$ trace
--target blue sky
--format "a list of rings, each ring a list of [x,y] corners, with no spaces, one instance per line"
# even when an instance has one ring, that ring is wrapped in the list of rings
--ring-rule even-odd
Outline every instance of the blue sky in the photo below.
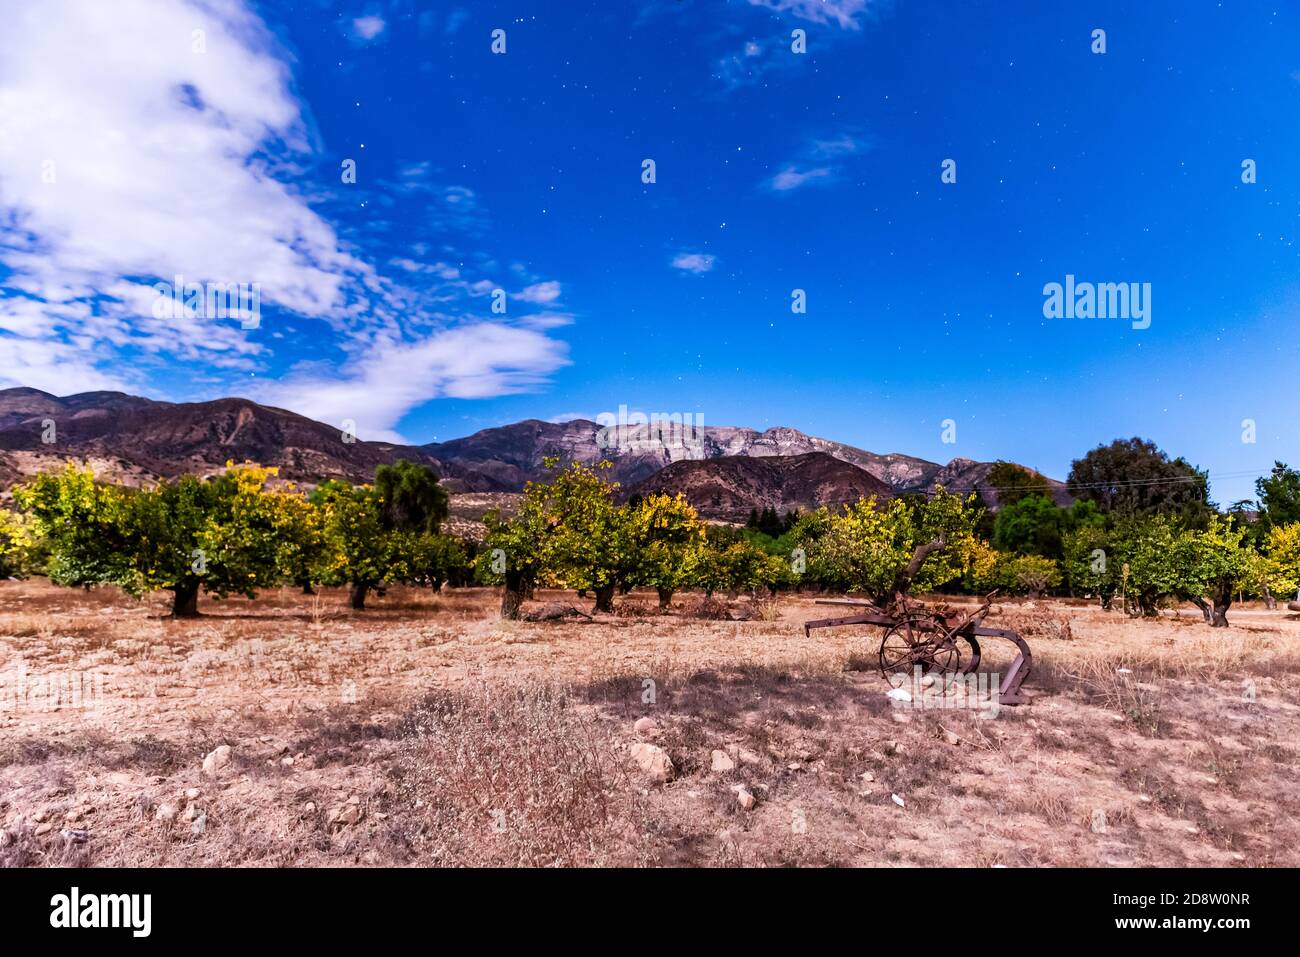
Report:
[[[321,2],[0,0],[0,381],[65,393],[108,387],[182,401],[239,393],[337,424],[352,419],[363,436],[429,442],[512,421],[630,409],[701,414],[706,424],[792,427],[880,452],[1022,461],[1063,479],[1072,458],[1117,436],[1141,435],[1209,470],[1220,503],[1252,494],[1253,477],[1279,458],[1300,465],[1297,431],[1300,13],[1289,3],[942,3],[931,0],[656,0],[617,2]],[[1079,281],[1151,283],[1151,327],[1110,319],[1044,319],[1043,287],[1072,273]],[[229,319],[152,316],[155,283],[180,274],[190,281],[259,283],[263,316],[256,330]],[[793,289],[806,290],[807,313],[790,311]],[[956,161],[956,183],[940,182],[943,160]],[[806,30],[806,54],[791,51],[794,29]],[[1244,159],[1256,161],[1257,183],[1242,183]],[[656,183],[642,183],[643,160],[656,161]],[[1106,53],[1092,53],[1094,29],[1105,29]],[[496,28],[505,30],[506,53],[491,52]],[[505,291],[506,313],[492,312],[494,289]],[[356,183],[343,183],[344,161],[356,161]],[[942,442],[945,419],[956,424],[956,442]]]

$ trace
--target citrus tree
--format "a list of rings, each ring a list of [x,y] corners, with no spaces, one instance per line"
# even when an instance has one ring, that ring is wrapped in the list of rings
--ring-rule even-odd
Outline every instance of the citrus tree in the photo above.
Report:
[[[1263,568],[1267,585],[1270,590],[1279,594],[1300,593],[1300,522],[1284,525],[1273,525],[1264,544],[1264,561]]]
[[[354,486],[349,483],[333,480],[320,484],[312,494],[311,501],[320,509],[322,533],[324,541],[324,558],[320,565],[320,581],[325,584],[345,584],[349,586],[349,605],[356,611],[364,610],[368,592],[388,577],[396,562],[394,537],[384,526],[379,497],[371,486]]]
[[[314,594],[313,585],[322,573],[322,566],[327,557],[322,511],[293,487],[280,491],[267,493],[265,504],[270,513],[275,539],[276,564],[280,579],[301,587],[304,594]]]
[[[629,508],[625,518],[636,564],[635,583],[656,588],[661,609],[668,607],[675,592],[689,584],[705,543],[704,527],[693,507],[679,494],[675,497],[653,493]]]
[[[92,470],[69,462],[62,470],[40,474],[14,490],[15,502],[30,519],[33,530],[43,541],[49,553],[46,572],[55,584],[84,587],[119,581],[127,574],[129,541],[124,528],[126,491],[120,487],[96,483]]]
[[[274,584],[277,579],[275,530],[263,487],[276,470],[228,463],[226,473],[204,480],[188,474],[150,488],[130,491],[124,496],[122,529],[128,544],[128,569],[115,582],[129,593],[139,595],[156,590],[170,590],[173,594],[172,617],[196,617],[199,590],[223,599],[233,593],[255,598],[257,589]]]
[[[1257,552],[1244,544],[1246,528],[1234,528],[1227,518],[1216,516],[1202,529],[1184,530],[1176,539],[1172,559],[1182,579],[1179,590],[1182,596],[1196,604],[1212,627],[1228,627],[1227,612],[1238,590],[1258,582],[1263,561]]]
[[[1122,561],[1113,560],[1110,532],[1098,525],[1084,525],[1066,533],[1063,539],[1062,570],[1071,594],[1094,595],[1098,596],[1104,609],[1109,610],[1120,587]]]
[[[575,461],[558,474],[545,490],[545,509],[552,532],[547,540],[543,563],[560,586],[581,590],[591,589],[595,595],[595,612],[613,612],[613,598],[617,587],[635,577],[638,557],[627,508],[617,506],[612,499],[618,485],[606,482],[595,470]]]
[[[978,514],[972,506],[973,496],[963,500],[939,487],[932,496],[923,500],[892,499],[881,508],[874,496],[860,500],[839,514],[830,516],[829,526],[820,537],[807,542],[809,572],[832,588],[865,592],[874,602],[885,602],[912,589],[931,590],[963,576],[976,556],[976,540],[974,529]]]

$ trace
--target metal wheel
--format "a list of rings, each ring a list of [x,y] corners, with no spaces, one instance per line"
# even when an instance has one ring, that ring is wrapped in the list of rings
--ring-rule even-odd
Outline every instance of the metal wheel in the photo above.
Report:
[[[910,616],[887,628],[882,639],[879,652],[879,665],[883,676],[902,673],[909,674],[919,665],[923,674],[960,671],[961,659],[959,647],[931,617]]]

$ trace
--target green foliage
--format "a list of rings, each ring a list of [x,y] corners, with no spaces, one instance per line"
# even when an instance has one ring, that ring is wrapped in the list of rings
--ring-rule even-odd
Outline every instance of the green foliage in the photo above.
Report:
[[[430,587],[438,591],[448,581],[466,580],[469,567],[469,557],[464,544],[453,536],[423,532],[392,532],[390,540],[390,561],[389,577],[406,583]]]
[[[1282,526],[1274,526],[1270,531],[1264,548],[1263,583],[1274,593],[1281,596],[1300,594],[1300,522]]]
[[[784,560],[767,552],[745,538],[729,540],[726,535],[711,536],[707,545],[695,562],[691,580],[693,585],[703,590],[709,595],[719,591],[730,594],[772,589],[782,580],[787,566]]]
[[[15,502],[30,517],[37,535],[43,539],[50,553],[45,571],[56,584],[77,586],[115,582],[127,577],[129,567],[128,548],[124,518],[126,490],[96,483],[92,470],[68,463],[61,471],[41,474],[14,490]]]
[[[22,514],[0,507],[0,579],[23,577],[30,573],[37,541],[32,521]]]
[[[371,486],[353,486],[344,482],[332,481],[319,486],[312,498],[321,512],[321,524],[325,548],[324,559],[319,567],[320,582],[331,585],[346,584],[368,588],[386,579],[398,558],[395,552],[395,542],[385,529],[379,497]]]
[[[999,553],[993,576],[998,588],[1007,594],[1020,594],[1038,597],[1058,587],[1062,581],[1061,570],[1056,562],[1040,555],[1012,555]]]
[[[985,481],[989,487],[996,489],[997,501],[1000,508],[1004,509],[1015,504],[1026,497],[1036,496],[1051,499],[1051,490],[1049,484],[1043,477],[1017,464],[999,460],[991,468]]]
[[[1062,566],[1066,583],[1073,595],[1095,595],[1100,597],[1104,608],[1109,609],[1113,598],[1120,588],[1122,562],[1112,559],[1111,534],[1099,524],[1083,524],[1064,534]]]
[[[673,593],[688,585],[704,550],[705,542],[704,527],[693,507],[679,494],[676,498],[665,495],[651,495],[627,506],[626,522],[636,563],[635,584],[654,587],[661,595],[661,603],[666,604]]]
[[[797,512],[788,512],[782,517],[774,507],[769,506],[760,511],[756,508],[752,509],[745,528],[761,533],[771,539],[777,539],[789,531],[799,518]]]
[[[291,488],[281,492],[267,493],[265,504],[270,513],[275,540],[275,562],[279,577],[301,587],[307,587],[320,580],[323,565],[328,559],[322,510]]]
[[[18,501],[31,515],[50,546],[49,575],[57,583],[75,585],[113,583],[135,596],[163,588],[175,592],[174,614],[193,614],[199,589],[223,598],[234,592],[252,597],[258,589],[277,580],[275,529],[262,489],[274,470],[228,464],[225,474],[205,480],[186,475],[146,489],[130,490],[94,483],[93,473],[70,465],[61,472],[44,474],[17,491]]]
[[[1275,526],[1300,523],[1300,472],[1290,468],[1280,461],[1276,461],[1269,475],[1256,480],[1256,491],[1263,516],[1268,525]]]
[[[1077,499],[1095,501],[1102,511],[1129,515],[1174,514],[1193,524],[1203,522],[1209,514],[1208,475],[1181,458],[1172,460],[1152,442],[1138,438],[1116,440],[1109,445],[1099,446],[1073,462],[1068,478],[1068,490]]]
[[[805,544],[810,577],[836,589],[865,592],[877,601],[888,600],[897,591],[933,589],[962,577],[975,557],[976,541],[974,527],[978,512],[972,506],[974,496],[963,500],[939,488],[929,500],[894,499],[879,508],[874,497],[864,499],[825,520],[825,527],[816,529],[820,534],[809,537]]]
[[[448,515],[449,507],[448,495],[441,485],[437,474],[432,468],[403,459],[390,464],[379,465],[375,472],[373,488],[380,504],[381,521],[385,530],[436,534]]]
[[[1042,556],[1058,557],[1062,554],[1064,513],[1051,499],[1040,495],[1030,494],[1002,507],[996,515],[992,543],[998,550]]]

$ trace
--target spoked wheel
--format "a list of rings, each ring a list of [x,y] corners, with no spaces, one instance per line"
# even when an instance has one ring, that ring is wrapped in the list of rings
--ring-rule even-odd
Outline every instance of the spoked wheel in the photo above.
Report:
[[[892,674],[910,674],[919,665],[923,674],[957,672],[962,670],[960,646],[930,617],[908,617],[889,627],[882,638],[879,654],[879,664],[882,675],[887,678]]]

